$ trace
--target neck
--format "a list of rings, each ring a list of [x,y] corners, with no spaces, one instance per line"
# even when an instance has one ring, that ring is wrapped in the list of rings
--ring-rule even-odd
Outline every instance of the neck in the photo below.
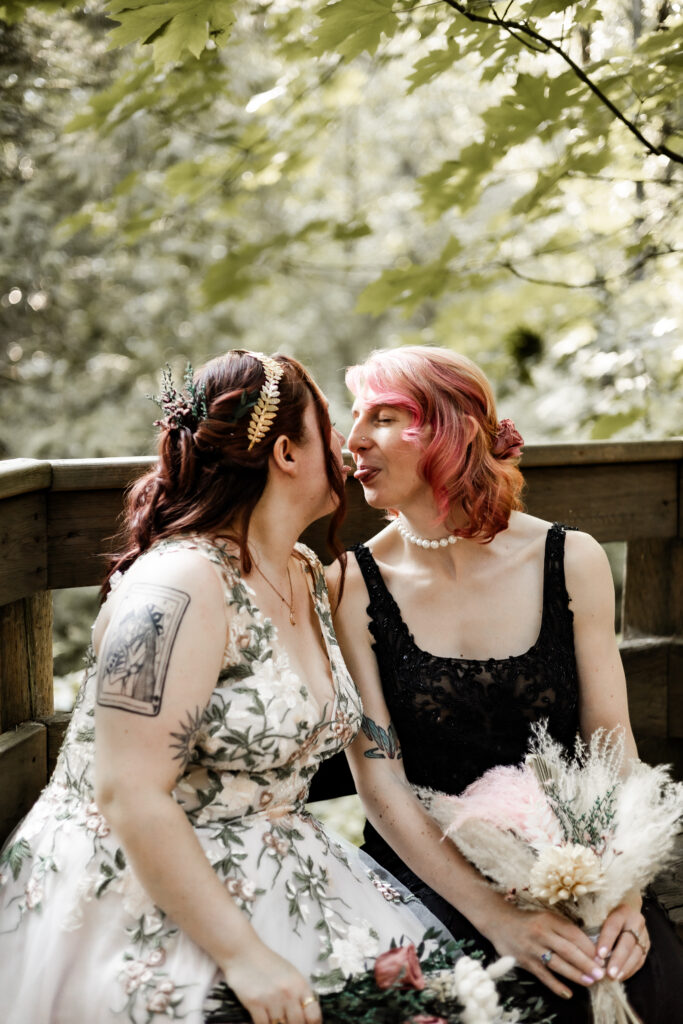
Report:
[[[412,503],[408,506],[398,509],[400,522],[413,534],[419,537],[438,540],[451,534],[467,525],[467,517],[460,503],[453,506],[446,520],[441,523],[437,523],[438,512],[435,504],[430,495],[430,500]]]
[[[272,500],[265,493],[255,507],[250,520],[248,536],[248,545],[257,563],[262,567],[266,566],[282,577],[286,574],[288,562],[294,545],[308,523],[301,523],[295,510],[287,507],[287,503]]]

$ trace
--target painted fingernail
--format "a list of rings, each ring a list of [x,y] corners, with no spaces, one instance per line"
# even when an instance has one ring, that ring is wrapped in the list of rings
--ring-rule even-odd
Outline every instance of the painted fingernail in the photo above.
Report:
[[[594,957],[595,962],[600,966],[603,967],[605,963],[605,959],[601,956],[600,957],[599,955]]]
[[[619,981],[623,980],[625,972],[623,971],[621,971],[618,975],[617,980]]]
[[[560,996],[565,999],[569,999],[572,998],[572,992],[568,990],[563,990],[560,992]]]
[[[609,951],[607,947],[603,946],[598,951],[599,954],[603,959],[607,957]]]
[[[617,966],[613,966],[608,969],[608,973],[611,978],[616,978],[619,972]]]
[[[605,972],[601,967],[597,967],[592,970],[592,975],[595,980],[601,980],[604,976]]]
[[[596,979],[587,974],[583,974],[581,978],[583,984],[587,986],[592,985]]]

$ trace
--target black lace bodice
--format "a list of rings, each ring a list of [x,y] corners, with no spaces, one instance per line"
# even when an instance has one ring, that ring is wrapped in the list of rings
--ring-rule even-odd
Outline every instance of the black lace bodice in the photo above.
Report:
[[[573,636],[573,618],[565,585],[564,564],[565,528],[554,523],[546,538],[542,619],[538,639],[525,653],[501,659],[478,660],[437,657],[417,647],[369,549],[360,544],[353,548],[369,593],[370,626],[386,702],[401,744],[406,774],[410,782],[456,794],[493,765],[518,763],[526,752],[531,723],[546,717],[551,735],[571,747],[578,728],[578,683]]]

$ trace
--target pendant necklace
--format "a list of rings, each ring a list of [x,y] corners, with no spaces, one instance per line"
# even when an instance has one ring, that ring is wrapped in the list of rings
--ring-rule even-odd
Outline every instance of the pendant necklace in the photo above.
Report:
[[[425,549],[429,548],[436,549],[440,547],[444,548],[455,544],[460,538],[453,534],[434,540],[420,537],[410,531],[405,525],[399,517],[395,521],[399,532],[405,540],[414,545]]]
[[[288,609],[289,613],[289,618],[291,626],[296,626],[296,621],[293,608],[293,589],[289,566],[287,563],[287,574],[290,592],[290,598],[289,602],[285,597],[272,583],[264,574],[255,561],[253,561],[253,566],[274,592],[278,596]]]

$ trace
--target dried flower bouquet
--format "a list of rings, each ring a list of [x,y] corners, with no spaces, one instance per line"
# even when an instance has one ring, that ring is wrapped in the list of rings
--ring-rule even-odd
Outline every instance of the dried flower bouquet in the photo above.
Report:
[[[625,764],[623,730],[597,731],[587,746],[577,737],[573,758],[548,735],[545,725],[535,727],[529,754],[522,765],[492,768],[457,797],[426,790],[417,791],[446,834],[477,869],[520,907],[528,910],[553,908],[576,922],[595,938],[609,913],[634,889],[642,891],[671,860],[683,812],[683,785],[672,781],[665,766],[652,767],[638,761]],[[638,1020],[627,1001],[622,984],[608,977],[590,989],[595,1024],[619,1024]]]

